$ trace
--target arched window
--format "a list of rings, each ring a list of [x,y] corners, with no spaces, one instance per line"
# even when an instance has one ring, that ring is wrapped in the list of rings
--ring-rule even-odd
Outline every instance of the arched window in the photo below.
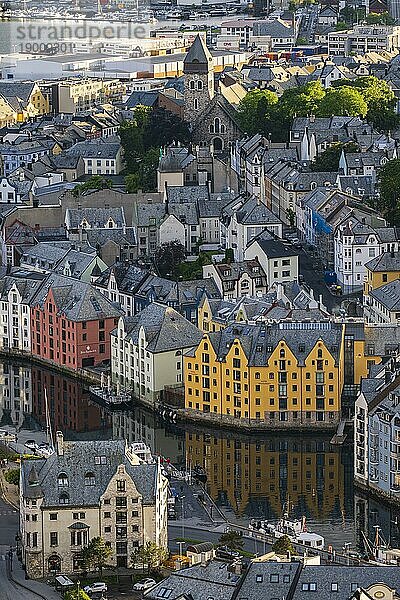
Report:
[[[51,555],[48,559],[48,571],[51,572],[60,572],[61,570],[61,558],[57,555]]]
[[[282,347],[282,349],[280,349],[280,358],[284,358],[285,356],[285,351]]]
[[[175,356],[180,356],[181,355],[181,351],[179,349],[177,352],[176,350]]]
[[[239,356],[240,352],[238,347],[236,347],[234,351],[235,356]]]
[[[195,88],[195,82],[192,80],[191,79],[189,86],[191,90],[194,90]]]
[[[69,483],[67,474],[62,472],[63,473],[59,473],[58,478],[58,486],[63,487],[68,487]]]
[[[321,357],[323,356],[322,349],[318,349],[317,353],[317,357],[319,358],[323,358]]]
[[[95,484],[95,476],[93,472],[86,472],[84,480],[85,486],[94,486]]]
[[[220,119],[219,117],[215,117],[214,122],[214,133],[220,133]]]
[[[221,152],[223,149],[223,142],[221,138],[219,137],[215,137],[213,140],[214,151],[217,152]]]
[[[200,79],[197,83],[197,88],[199,91],[203,89],[203,83]]]
[[[61,493],[59,497],[59,504],[61,504],[65,505],[69,504],[69,495],[66,493]]]
[[[204,350],[208,350],[208,343],[204,343]]]

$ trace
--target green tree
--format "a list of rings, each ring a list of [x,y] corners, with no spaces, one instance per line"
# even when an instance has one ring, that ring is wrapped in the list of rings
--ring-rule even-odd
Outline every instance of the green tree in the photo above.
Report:
[[[335,30],[338,31],[343,31],[348,29],[348,27],[346,23],[342,21],[338,21],[336,25],[335,26]]]
[[[78,593],[78,589],[75,589],[65,593],[65,600],[91,600],[90,596],[82,589],[79,589],[79,595]]]
[[[398,127],[399,118],[395,113],[396,100],[394,92],[386,82],[373,76],[363,76],[352,81],[344,80],[334,82],[332,87],[338,88],[343,86],[355,88],[361,93],[366,103],[368,108],[366,116],[367,120],[380,130],[385,131]]]
[[[141,189],[141,180],[139,172],[135,173],[133,173],[126,176],[124,180],[126,188],[128,193],[137,193],[138,190]]]
[[[161,108],[153,110],[147,123],[144,129],[145,133],[144,143],[146,150],[156,147],[157,148],[169,145],[174,142],[178,142],[187,145],[191,140],[189,125],[176,114]]]
[[[10,484],[15,485],[19,485],[20,471],[19,467],[14,469],[10,469],[5,472],[4,477],[6,481]]]
[[[222,546],[226,546],[233,550],[239,550],[243,549],[244,544],[243,535],[242,533],[233,530],[229,530],[220,536],[218,544]]]
[[[283,555],[289,552],[293,555],[297,553],[296,552],[289,537],[286,535],[281,536],[283,537],[278,538],[276,542],[272,545],[272,549],[275,553],[279,555]]]
[[[380,14],[376,13],[371,13],[367,14],[365,19],[367,24],[372,25],[392,25],[396,22],[395,21],[390,15],[388,12],[385,12]]]
[[[328,172],[337,171],[339,168],[339,161],[343,150],[347,153],[355,153],[360,151],[359,146],[354,142],[345,143],[337,142],[332,144],[323,152],[317,156],[311,165],[311,171]]]
[[[141,565],[144,570],[146,567],[148,572],[156,570],[168,557],[168,553],[165,548],[156,545],[154,542],[148,541],[147,543],[134,551],[131,556],[131,560],[134,565]]]
[[[336,116],[359,116],[363,117],[367,114],[368,108],[367,104],[362,95],[359,91],[349,86],[341,86],[343,87],[329,88],[324,96],[319,103],[317,111],[318,116],[327,117]]]
[[[227,248],[225,251],[225,262],[229,264],[234,262],[234,250],[231,248]]]
[[[378,177],[380,197],[380,208],[387,220],[394,226],[400,226],[400,159],[393,159],[380,168],[378,172]]]
[[[113,184],[112,180],[101,175],[92,175],[88,180],[75,186],[72,192],[73,197],[77,197],[83,194],[87,191],[94,190],[111,189]]]
[[[154,260],[160,275],[164,277],[165,275],[174,276],[177,272],[177,267],[186,259],[185,248],[179,240],[168,242],[162,244],[157,248]]]
[[[290,228],[293,229],[295,228],[296,222],[296,215],[294,210],[290,208],[288,208],[286,212],[286,216],[289,223]]]
[[[306,38],[302,36],[298,36],[296,44],[299,45],[306,45],[308,42]]]
[[[82,551],[82,558],[85,565],[89,570],[98,570],[101,574],[103,569],[106,565],[108,560],[112,554],[112,551],[110,547],[106,545],[104,539],[100,537],[94,537],[89,543]]]
[[[249,91],[246,95],[240,102],[237,111],[239,122],[242,129],[250,135],[260,132],[267,132],[269,123],[274,113],[273,109],[278,104],[278,96],[269,90],[257,90]]]

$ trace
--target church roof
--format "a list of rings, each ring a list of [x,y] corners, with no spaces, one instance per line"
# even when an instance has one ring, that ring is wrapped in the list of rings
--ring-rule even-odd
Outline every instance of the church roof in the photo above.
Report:
[[[199,65],[208,66],[212,67],[213,60],[210,52],[207,47],[203,38],[198,34],[195,39],[186,56],[184,60],[184,64],[185,68],[191,65]]]

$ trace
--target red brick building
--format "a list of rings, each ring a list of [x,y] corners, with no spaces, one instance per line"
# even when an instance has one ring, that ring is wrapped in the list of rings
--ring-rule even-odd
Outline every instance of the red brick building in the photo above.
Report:
[[[99,292],[88,283],[57,275],[51,275],[31,303],[32,354],[52,363],[75,370],[85,367],[95,366],[110,359],[110,334],[117,324],[121,313]]]

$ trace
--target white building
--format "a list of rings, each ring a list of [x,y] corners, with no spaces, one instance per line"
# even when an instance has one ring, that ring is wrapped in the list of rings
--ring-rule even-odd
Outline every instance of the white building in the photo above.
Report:
[[[56,452],[47,459],[23,461],[21,468],[20,497],[20,528],[22,551],[22,561],[30,578],[39,578],[59,573],[80,573],[84,568],[80,553],[93,537],[101,537],[112,550],[109,563],[115,566],[126,567],[130,565],[132,552],[150,540],[161,547],[167,548],[167,480],[162,476],[160,463],[143,464],[123,440],[65,442],[61,432],[57,432]]]
[[[235,261],[243,261],[245,257],[245,251],[250,242],[262,232],[267,231],[280,238],[282,237],[283,227],[282,221],[276,216],[261,202],[255,198],[247,199],[239,196],[222,210],[221,233],[221,242],[224,247],[233,249]]]
[[[0,365],[0,384],[1,388],[0,415],[0,421],[5,417],[11,419],[13,427],[18,430],[23,428],[26,415],[32,414],[32,373],[30,365],[26,366],[13,364],[7,361],[2,361]]]
[[[252,297],[261,296],[265,294],[267,290],[267,281],[266,276],[258,260],[246,260],[242,262],[236,262],[229,264],[215,263],[203,266],[203,277],[208,278],[213,278],[224,300],[239,299],[243,297]]]
[[[298,255],[291,245],[284,245],[281,241],[272,239],[265,239],[261,236],[253,240],[245,250],[245,260],[257,260],[266,276],[267,285],[268,289],[272,284],[285,283],[291,281],[298,281],[299,274]]]
[[[0,348],[5,349],[16,350],[28,353],[31,351],[31,336],[30,301],[39,288],[42,283],[42,277],[36,277],[33,273],[21,272],[21,277],[7,276],[0,280]]]
[[[153,302],[136,315],[132,317],[120,317],[117,329],[111,333],[111,365],[113,381],[119,383],[122,387],[132,390],[136,396],[151,401],[158,397],[166,386],[183,385],[183,355],[190,349],[197,346],[202,336],[197,327],[172,308],[161,304],[157,302]]]
[[[354,214],[350,214],[336,229],[334,236],[334,269],[340,283],[346,290],[359,288],[363,286],[366,273],[366,263],[389,249],[399,250],[399,242],[395,227],[384,227],[385,219],[377,217],[377,223],[383,226],[374,228],[364,223],[360,222]]]

